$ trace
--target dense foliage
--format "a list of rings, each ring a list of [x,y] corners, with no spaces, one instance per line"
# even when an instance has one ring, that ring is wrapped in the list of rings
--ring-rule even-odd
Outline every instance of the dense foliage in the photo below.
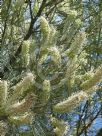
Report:
[[[85,133],[95,119],[102,111],[102,106],[99,107],[97,113],[95,112],[89,121],[83,123],[82,117],[85,112],[85,119],[89,119],[92,111],[88,112],[91,106],[95,107],[95,100],[101,104],[102,78],[102,16],[102,4],[101,0],[94,1],[82,0],[33,0],[3,0],[1,3],[2,7],[1,11],[1,26],[0,63],[0,133],[2,136],[9,135],[15,135],[18,131],[19,135],[49,136],[56,135],[56,136],[73,135],[79,136],[85,132]],[[84,101],[84,106],[81,107],[78,114],[80,118],[77,124],[77,129],[74,129],[72,133],[68,132],[70,131],[69,119],[59,118],[62,115],[66,116]],[[21,132],[22,129],[28,128],[29,132]],[[92,94],[97,91],[97,95],[93,99]],[[76,112],[78,112],[77,108]]]

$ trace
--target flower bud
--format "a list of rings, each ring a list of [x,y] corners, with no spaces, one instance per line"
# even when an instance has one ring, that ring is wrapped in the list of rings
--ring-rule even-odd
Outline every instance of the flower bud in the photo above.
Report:
[[[43,82],[43,86],[42,90],[43,88],[41,95],[41,102],[45,104],[46,103],[47,103],[50,97],[50,93],[51,89],[50,82],[49,80],[44,80]]]
[[[51,124],[55,127],[54,131],[57,136],[64,136],[68,130],[68,124],[65,124],[67,123],[62,120],[59,120],[51,116]]]
[[[61,56],[59,51],[58,48],[54,47],[52,47],[48,49],[50,54],[53,58],[54,63],[58,65],[59,67],[61,64]]]
[[[42,16],[40,18],[40,23],[41,31],[43,35],[43,40],[41,41],[46,42],[49,40],[50,28],[47,20]]]
[[[75,19],[77,15],[77,11],[73,10],[69,10],[68,15],[69,13],[69,17],[73,19],[74,17]]]
[[[1,107],[6,103],[7,93],[7,81],[1,81],[0,79],[0,107]]]
[[[22,45],[22,54],[23,66],[26,67],[29,65],[30,58],[29,54],[30,46],[30,41],[24,41]]]

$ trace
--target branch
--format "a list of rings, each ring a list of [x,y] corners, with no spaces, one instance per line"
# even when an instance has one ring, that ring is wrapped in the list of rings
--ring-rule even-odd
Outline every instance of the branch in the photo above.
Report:
[[[37,14],[31,21],[29,29],[27,33],[24,38],[24,40],[28,40],[31,35],[33,31],[33,27],[36,21],[41,14],[44,8],[45,8],[46,0],[43,0],[43,1],[40,8],[39,9],[38,13]]]
[[[46,2],[46,6],[52,6],[54,3],[56,5],[64,1],[62,0],[53,0],[49,1],[47,4]]]
[[[29,0],[28,5],[29,3],[29,8],[30,12],[31,20],[33,19],[32,9],[31,0]]]
[[[87,129],[91,126],[93,122],[98,116],[102,110],[102,108],[101,110],[102,106],[100,109],[91,121],[92,122],[90,122],[85,126],[83,128],[79,133],[77,136],[79,136]]]
[[[3,42],[6,30],[8,18],[9,18],[9,11],[11,4],[11,0],[10,0],[8,6],[6,13],[7,11],[7,17],[5,19],[4,26],[4,30],[2,34],[2,44],[3,46]]]

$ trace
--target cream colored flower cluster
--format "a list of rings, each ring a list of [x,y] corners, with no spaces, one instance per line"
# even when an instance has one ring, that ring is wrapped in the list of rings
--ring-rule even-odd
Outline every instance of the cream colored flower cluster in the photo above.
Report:
[[[54,37],[56,33],[56,31],[54,27],[49,25],[48,21],[44,18],[46,17],[41,16],[40,19],[40,26],[42,35],[42,39],[41,42],[43,43],[41,43],[43,47],[41,47],[42,50],[46,50],[47,48],[46,47],[52,46],[53,42],[54,44],[54,38],[56,37]]]
[[[44,104],[46,104],[48,101],[50,97],[51,88],[50,81],[48,80],[44,80],[43,83],[41,97],[41,102]]]
[[[49,40],[50,28],[48,21],[42,16],[40,18],[40,25],[41,31],[43,34],[43,39],[44,41],[46,40],[44,39]]]
[[[0,136],[5,136],[5,135],[7,131],[7,123],[3,121],[0,121]]]
[[[30,59],[29,50],[30,52],[30,44],[31,44],[29,40],[28,41],[24,41],[22,45],[22,62],[24,67],[27,67],[29,65]]]
[[[32,73],[28,73],[23,79],[22,81],[21,81],[13,87],[12,88],[8,88],[7,82],[5,81],[0,80],[0,114],[1,118],[3,116],[7,117],[7,121],[17,125],[20,124],[22,124],[31,123],[33,115],[32,116],[31,109],[34,104],[35,104],[36,98],[35,94],[31,92],[30,93],[30,88],[34,83],[34,77]],[[24,94],[26,91],[26,96],[23,98],[22,97]],[[1,122],[0,123],[0,132],[2,128]],[[10,92],[13,88],[13,92],[12,93]],[[22,98],[22,100],[20,100],[21,98]],[[5,121],[4,123],[6,123]]]
[[[0,107],[1,107],[6,103],[7,93],[7,81],[1,81],[0,79]]]
[[[80,92],[79,92],[75,94],[72,95],[65,100],[55,105],[53,108],[54,111],[60,113],[64,113],[69,112],[79,105],[80,103],[81,102],[86,98],[88,97],[87,93],[86,93],[82,91]]]
[[[55,128],[54,127],[54,131],[56,135],[57,136],[63,136],[67,133],[68,129],[68,124],[66,124],[63,120],[59,120],[54,117],[51,116],[51,123]]]
[[[53,58],[54,63],[58,65],[56,66],[60,66],[61,62],[61,54],[57,47],[52,47],[48,49],[48,50],[50,54]]]
[[[102,64],[96,71],[90,79],[86,81],[81,84],[81,88],[84,90],[87,90],[91,88],[97,84],[99,81],[100,83],[100,81],[102,78]]]
[[[34,77],[32,73],[27,73],[27,75],[22,79],[24,80],[22,80],[14,86],[11,88],[14,90],[12,96],[10,96],[9,101],[12,102],[16,101],[19,97],[20,99],[20,95],[21,97],[25,92],[26,91],[29,89],[32,84],[34,84]]]
[[[86,33],[84,32],[80,32],[80,33],[76,35],[76,38],[75,36],[73,43],[72,41],[71,47],[67,50],[65,52],[68,56],[68,57],[72,58],[76,56],[74,55],[77,55],[79,53],[79,49],[80,49],[86,37]]]

